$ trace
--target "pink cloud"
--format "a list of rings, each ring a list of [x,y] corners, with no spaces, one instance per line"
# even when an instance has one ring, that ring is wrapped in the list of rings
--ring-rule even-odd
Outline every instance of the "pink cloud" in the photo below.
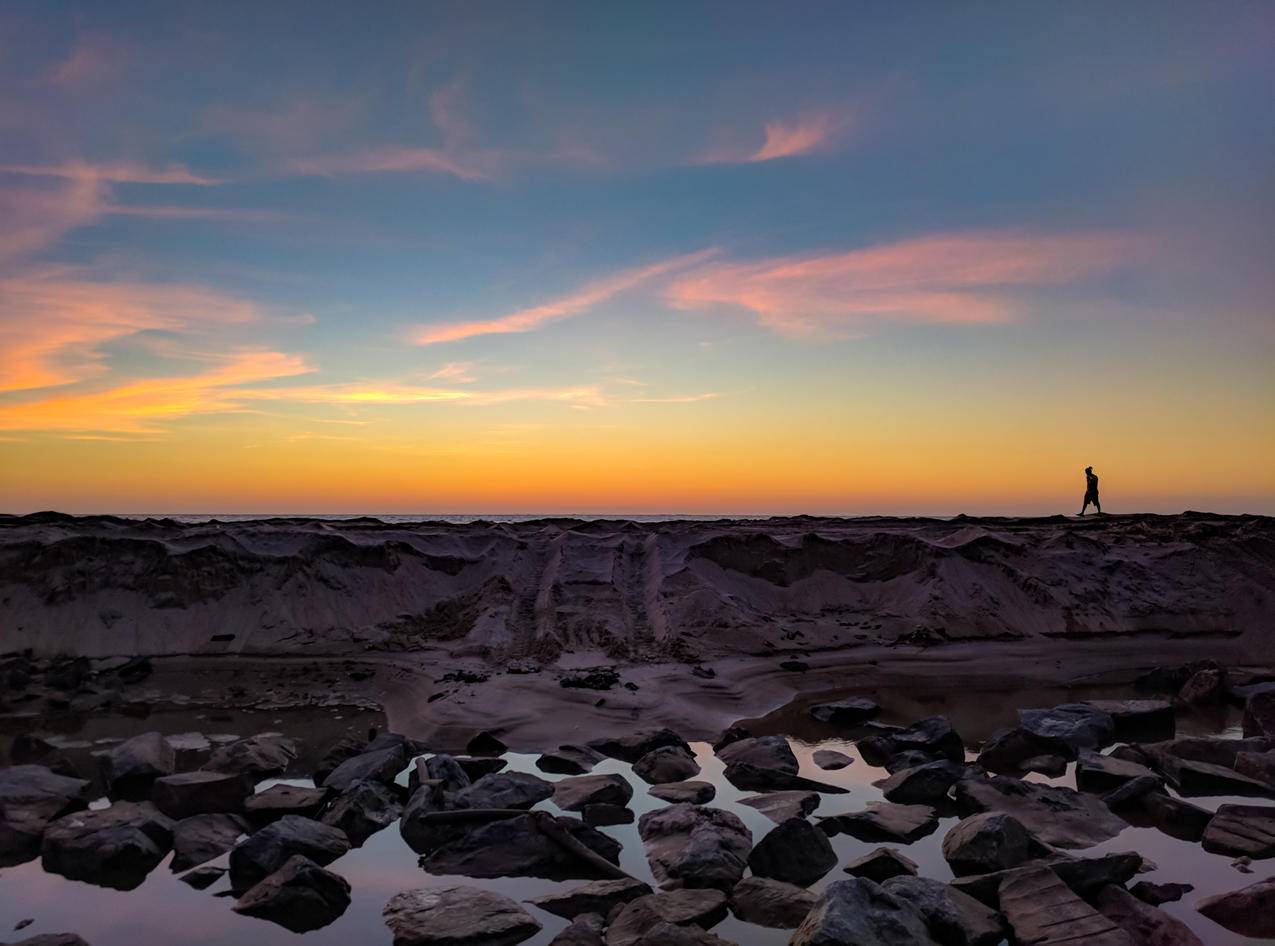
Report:
[[[54,65],[47,74],[49,81],[55,85],[71,90],[89,87],[99,88],[103,85],[113,82],[123,74],[131,58],[131,49],[104,37],[96,36],[80,39],[67,57]]]
[[[428,380],[443,380],[455,383],[471,383],[477,380],[473,372],[474,362],[448,362],[428,376]]]
[[[655,279],[703,262],[715,254],[716,250],[707,250],[663,260],[648,266],[627,270],[589,283],[572,292],[540,305],[522,309],[498,318],[422,326],[410,336],[417,345],[427,345],[458,341],[476,336],[530,332],[547,324],[578,315],[620,294]]]
[[[183,166],[175,165],[164,168],[153,168],[143,164],[132,162],[93,163],[82,161],[68,161],[57,164],[44,165],[34,164],[10,164],[0,165],[0,173],[116,183],[137,184],[171,184],[208,186],[223,183],[218,180],[195,174]]]
[[[474,156],[459,158],[437,148],[384,147],[345,154],[336,154],[293,160],[286,165],[290,171],[300,174],[322,176],[346,174],[396,172],[432,172],[452,175],[467,181],[485,180],[491,176],[491,170],[483,165],[484,161]]]
[[[736,144],[711,149],[699,158],[699,163],[756,163],[816,153],[831,149],[853,125],[853,114],[847,110],[826,110],[805,113],[792,119],[767,122],[764,126],[764,140],[760,146]]]
[[[831,255],[777,258],[744,263],[711,263],[684,273],[665,289],[666,300],[680,309],[701,309],[724,304],[752,311],[763,325],[787,334],[854,330],[885,322],[974,324],[1010,321],[1016,313],[1006,291],[1015,287],[1061,285],[1114,270],[1139,255],[1141,241],[1128,235],[1099,232],[1057,235],[1022,232],[978,232],[935,235]]]
[[[0,188],[0,263],[41,250],[76,228],[87,225],[100,216],[108,189],[99,181],[91,178],[58,179],[50,186]]]

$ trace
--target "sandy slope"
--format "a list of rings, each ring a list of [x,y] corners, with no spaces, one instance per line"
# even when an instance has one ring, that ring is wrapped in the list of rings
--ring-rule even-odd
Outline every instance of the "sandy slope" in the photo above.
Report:
[[[1198,514],[1067,519],[793,519],[652,523],[564,520],[506,523],[387,525],[371,518],[341,522],[295,519],[196,524],[39,514],[0,518],[0,652],[29,647],[46,654],[302,654],[436,651],[500,662],[519,659],[580,664],[649,659],[699,660],[714,657],[887,644],[896,641],[1049,639],[1160,633],[1238,638],[1255,659],[1267,659],[1275,620],[1275,519]]]

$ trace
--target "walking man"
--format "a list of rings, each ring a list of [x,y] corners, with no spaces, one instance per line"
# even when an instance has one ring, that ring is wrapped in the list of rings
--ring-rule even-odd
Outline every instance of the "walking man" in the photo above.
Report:
[[[1080,516],[1084,516],[1088,507],[1092,502],[1098,514],[1102,514],[1099,496],[1098,477],[1093,471],[1093,466],[1085,467],[1086,487]]]

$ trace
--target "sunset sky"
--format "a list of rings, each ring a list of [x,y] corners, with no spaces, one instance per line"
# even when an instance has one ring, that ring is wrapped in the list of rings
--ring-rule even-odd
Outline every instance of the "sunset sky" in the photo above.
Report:
[[[1076,513],[1086,464],[1097,467],[1107,511],[1275,512],[1275,11],[1273,3],[372,3],[9,2],[0,5],[0,511],[366,513]]]

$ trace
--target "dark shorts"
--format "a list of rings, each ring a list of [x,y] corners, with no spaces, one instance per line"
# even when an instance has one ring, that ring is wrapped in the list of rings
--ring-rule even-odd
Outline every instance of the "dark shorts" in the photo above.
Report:
[[[1087,503],[1099,504],[1099,496],[1096,491],[1086,492],[1083,502]]]

